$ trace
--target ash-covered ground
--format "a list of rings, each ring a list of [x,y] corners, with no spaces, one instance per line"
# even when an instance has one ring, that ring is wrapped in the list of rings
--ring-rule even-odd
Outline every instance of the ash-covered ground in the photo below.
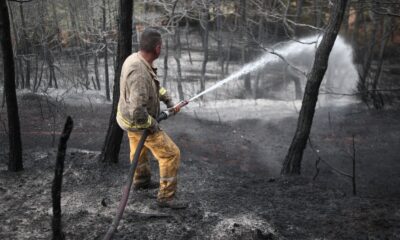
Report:
[[[151,191],[133,191],[115,239],[400,239],[400,172],[399,150],[400,142],[400,110],[392,109],[375,112],[356,102],[345,105],[318,108],[311,134],[314,151],[309,146],[305,152],[302,176],[284,178],[279,175],[280,167],[288,148],[296,126],[296,103],[259,101],[256,105],[249,101],[227,107],[224,103],[199,107],[195,105],[161,124],[181,149],[182,161],[179,178],[179,197],[190,201],[190,209],[176,211],[155,208],[155,193]],[[101,239],[113,218],[129,168],[127,139],[124,137],[119,164],[103,165],[97,159],[104,139],[110,112],[110,104],[95,104],[80,106],[60,103],[30,94],[25,94],[19,98],[24,154],[24,172],[12,173],[6,171],[7,151],[7,136],[4,128],[0,125],[0,239],[49,239],[51,235],[51,184],[53,178],[57,143],[66,115],[72,115],[75,125],[69,144],[65,165],[62,195],[63,227],[67,239]],[[351,180],[336,173],[325,162],[348,174],[352,172],[353,134],[356,154],[357,196],[352,196]],[[319,163],[320,173],[314,181],[315,163],[318,158],[317,154],[324,160]],[[158,180],[157,162],[152,160],[153,179]]]

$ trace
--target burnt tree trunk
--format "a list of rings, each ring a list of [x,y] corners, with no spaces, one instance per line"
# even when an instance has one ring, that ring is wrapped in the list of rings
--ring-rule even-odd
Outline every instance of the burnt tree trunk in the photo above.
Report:
[[[53,233],[52,240],[59,240],[66,239],[62,231],[61,210],[61,194],[63,174],[64,167],[65,153],[66,155],[67,142],[70,136],[71,132],[73,128],[73,124],[72,117],[68,116],[62,133],[60,139],[57,156],[55,169],[55,173],[53,182],[52,187],[52,202],[53,208],[52,229]]]
[[[332,9],[326,30],[321,42],[317,49],[313,66],[310,73],[309,73],[301,108],[296,131],[284,162],[281,174],[285,175],[300,174],[301,164],[303,153],[307,143],[309,136],[315,111],[315,107],[318,99],[319,89],[328,66],[328,59],[341,25],[346,7],[347,3],[347,0],[335,0]]]
[[[217,45],[218,59],[218,63],[220,66],[221,71],[221,75],[223,78],[224,74],[224,56],[223,49],[222,22],[223,19],[221,18],[223,17],[221,9],[221,0],[217,0],[216,3],[216,9],[217,7],[216,14],[216,23],[217,31],[216,29],[217,35]]]
[[[384,103],[380,93],[377,90],[379,82],[381,76],[384,59],[384,55],[386,47],[390,38],[391,32],[391,19],[387,16],[383,17],[383,23],[384,27],[383,32],[383,37],[381,41],[380,46],[378,58],[377,69],[373,79],[372,86],[372,90],[374,90],[372,94],[373,103],[375,108],[377,109],[381,109],[383,107]]]
[[[240,5],[241,25],[242,42],[241,53],[241,57],[242,65],[243,65],[248,62],[249,53],[248,45],[247,24],[247,23],[246,0],[240,0]],[[249,73],[245,75],[244,82],[244,86],[246,94],[246,95],[250,95],[251,93],[251,78],[250,73]]]
[[[108,60],[108,46],[106,37],[104,35],[104,37],[103,41],[105,46],[104,47],[104,59],[105,77],[105,85],[106,97],[107,101],[111,101],[110,96],[109,77],[109,72],[108,65],[109,67]]]
[[[173,38],[174,38],[174,58],[177,64],[177,77],[178,75],[177,81],[177,85],[179,98],[181,101],[184,100],[184,96],[182,84],[182,74],[180,58],[181,58],[181,46],[180,35],[179,26],[175,26],[175,30]]]
[[[56,5],[55,1],[49,1],[51,2],[51,6],[52,14],[54,25],[57,35],[56,42],[57,40],[57,47],[61,53],[62,50],[61,43],[61,34],[60,23],[59,18],[57,14]]]
[[[165,50],[164,61],[164,67],[163,72],[164,70],[163,77],[163,87],[166,87],[168,74],[168,59],[169,55],[168,53],[169,49],[168,42],[168,35],[165,41],[165,48],[164,52]]]
[[[303,9],[304,0],[297,0],[296,3],[296,8],[295,21],[296,23],[300,22],[300,18],[302,17]],[[300,30],[299,26],[296,26],[295,29],[296,34],[300,33],[299,32],[299,28]]]
[[[8,122],[9,134],[9,154],[8,171],[19,171],[23,169],[22,154],[22,147],[20,129],[20,124],[15,84],[15,76],[14,59],[11,38],[9,14],[6,0],[0,0],[0,40],[3,58],[4,76],[4,90],[6,98]]]
[[[376,37],[378,26],[378,20],[376,15],[372,11],[371,15],[372,23],[372,29],[370,34],[368,46],[367,51],[365,55],[363,66],[360,75],[360,79],[358,85],[358,89],[361,94],[361,97],[364,102],[368,101],[367,100],[368,94],[368,83],[367,81],[368,79],[374,53],[374,49],[376,45]]]
[[[202,65],[201,74],[200,87],[200,91],[204,91],[205,89],[205,80],[206,68],[208,60],[208,56],[209,34],[209,22],[210,16],[208,7],[206,2],[206,8],[203,9],[202,14],[202,18],[201,18],[203,30],[203,51],[204,55]]]
[[[127,57],[131,54],[132,48],[132,27],[133,23],[132,19],[133,15],[133,0],[120,0],[120,16],[119,25],[118,40],[117,59],[115,75],[114,81],[113,96],[113,101],[111,114],[107,133],[101,155],[101,161],[106,162],[118,162],[118,156],[120,151],[120,147],[123,135],[123,130],[119,126],[116,121],[116,116],[118,103],[119,99],[120,73],[123,63]]]
[[[99,66],[98,59],[98,55],[96,50],[96,53],[94,55],[94,68],[95,78],[97,86],[97,90],[101,91],[101,87],[99,73],[98,64]]]
[[[191,51],[189,37],[189,23],[188,19],[186,19],[185,30],[184,29],[185,34],[185,38],[187,47],[187,51],[189,59],[190,64],[191,64],[192,66],[193,62]]]
[[[25,56],[23,57],[25,62],[26,72],[25,81],[27,81],[23,84],[25,88],[30,89],[31,86],[30,81],[30,56],[29,56],[31,49],[30,42],[28,38],[28,35],[26,31],[26,24],[23,6],[23,2],[20,2],[19,8],[21,21],[22,25],[22,43],[23,41],[22,48],[22,52]],[[21,70],[23,72],[22,67]]]
[[[104,47],[104,59],[105,77],[105,86],[106,98],[109,102],[110,100],[110,92],[109,81],[108,56],[108,45],[106,37],[106,2],[107,1],[103,0],[103,5],[102,9],[103,17],[102,29],[103,33],[103,42],[105,46]]]
[[[322,14],[321,8],[321,4],[320,0],[313,0],[314,5],[315,17],[315,26],[319,28],[320,26],[321,28],[322,23],[322,19],[321,12]]]

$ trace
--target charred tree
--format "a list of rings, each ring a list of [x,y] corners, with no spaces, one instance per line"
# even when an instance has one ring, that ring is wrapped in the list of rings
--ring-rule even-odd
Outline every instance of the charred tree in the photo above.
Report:
[[[224,74],[224,59],[223,46],[223,42],[222,37],[223,39],[222,32],[222,17],[223,17],[221,9],[222,5],[221,4],[221,0],[217,0],[216,3],[216,9],[217,7],[216,14],[216,25],[217,31],[216,29],[217,35],[217,42],[218,62],[219,66],[220,65],[221,71],[221,75],[223,78]]]
[[[385,16],[383,19],[383,23],[384,27],[383,32],[383,37],[381,41],[378,58],[377,69],[373,79],[372,86],[373,94],[372,92],[372,97],[374,106],[376,109],[380,109],[384,106],[384,102],[381,95],[377,90],[379,82],[381,76],[385,50],[391,35],[391,20],[390,18]]]
[[[53,182],[52,187],[52,202],[53,208],[52,229],[53,233],[52,240],[60,240],[65,239],[64,233],[62,232],[61,209],[61,194],[62,184],[64,165],[65,155],[66,153],[67,143],[73,128],[73,124],[72,117],[68,116],[62,133],[60,139],[57,156],[55,169],[55,173]]]
[[[367,82],[371,68],[374,53],[374,49],[376,45],[376,37],[378,26],[378,20],[376,15],[372,12],[370,17],[372,21],[372,29],[370,34],[368,46],[367,50],[365,54],[363,66],[360,72],[360,79],[358,83],[358,89],[361,95],[361,99],[365,102],[367,101],[368,95],[368,82]]]
[[[247,23],[246,0],[240,0],[240,6],[241,26],[242,42],[241,53],[241,57],[242,65],[243,65],[248,62],[249,58],[248,60],[249,54],[248,53],[249,49],[248,48]],[[247,95],[251,94],[251,78],[250,73],[249,73],[245,75],[244,82],[244,87]]]
[[[108,45],[106,37],[104,35],[103,43],[104,41],[104,59],[105,77],[105,85],[106,97],[107,101],[109,101],[111,100],[110,95],[109,78],[109,71],[108,66],[109,68],[108,59]]]
[[[318,99],[319,89],[328,66],[328,59],[341,25],[347,4],[347,0],[336,0],[333,5],[325,33],[317,49],[313,66],[310,73],[309,73],[298,121],[297,128],[288,152],[285,159],[281,173],[281,174],[285,175],[300,174],[302,157],[310,132],[315,111],[315,107]]]
[[[97,88],[97,90],[101,90],[101,87],[99,74],[98,64],[99,66],[98,59],[98,55],[97,50],[94,55],[94,69],[95,77]]]
[[[300,18],[302,17],[303,9],[304,0],[296,0],[296,8],[295,21],[296,23],[300,22]],[[297,25],[295,29],[296,34],[300,33],[299,32],[299,28],[300,29]]]
[[[177,66],[177,77],[178,75],[177,81],[177,85],[179,98],[180,100],[184,100],[184,96],[182,84],[182,79],[181,60],[180,62],[181,54],[181,46],[180,35],[179,26],[175,26],[174,37],[173,35],[174,41],[174,58],[176,62]]]
[[[23,57],[25,62],[26,72],[25,81],[27,81],[23,84],[24,88],[26,88],[30,89],[30,57],[29,55],[31,50],[30,41],[28,38],[28,35],[26,29],[26,23],[23,6],[23,2],[20,2],[19,7],[20,15],[22,26],[22,52],[25,56]]]
[[[201,74],[200,87],[200,91],[204,91],[205,89],[205,78],[206,70],[208,59],[209,31],[209,22],[210,16],[208,7],[208,3],[206,3],[206,7],[202,9],[202,17],[201,19],[203,31],[203,53],[204,55],[202,65]]]
[[[104,59],[105,77],[105,86],[106,98],[109,102],[110,100],[110,96],[109,77],[109,72],[108,65],[109,67],[108,60],[108,45],[106,35],[106,2],[107,1],[103,0],[103,4],[102,8],[103,18],[102,29],[104,36],[103,34],[104,52]]]
[[[163,87],[166,87],[168,74],[168,62],[169,52],[168,54],[169,49],[168,40],[168,35],[165,41],[165,45],[164,43],[165,48],[164,53],[165,51],[164,60],[164,66],[163,70],[164,68],[163,79]]]
[[[11,40],[10,23],[8,9],[6,0],[0,0],[0,40],[3,58],[4,76],[4,90],[6,98],[9,134],[9,154],[8,171],[19,171],[23,169],[22,154],[22,148],[18,107],[15,84],[15,68],[14,63],[13,48]]]
[[[313,0],[314,4],[315,18],[315,26],[319,28],[320,27],[322,26],[322,15],[321,17],[322,13],[321,4],[320,0]]]
[[[109,122],[109,126],[104,144],[101,155],[101,161],[106,162],[118,162],[118,157],[121,143],[123,135],[123,130],[119,126],[116,121],[116,117],[117,109],[119,98],[119,87],[120,73],[123,63],[127,57],[131,54],[132,48],[132,28],[133,6],[133,0],[119,0],[120,7],[120,11],[118,39],[117,59],[115,75],[114,81],[113,96],[113,101],[111,114]]]

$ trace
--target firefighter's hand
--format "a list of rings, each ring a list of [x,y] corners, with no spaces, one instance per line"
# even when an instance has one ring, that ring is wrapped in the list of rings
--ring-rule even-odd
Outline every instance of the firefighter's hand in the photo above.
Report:
[[[157,121],[154,121],[154,124],[148,128],[147,129],[151,135],[152,134],[153,134],[159,131],[160,129],[160,128]]]
[[[179,111],[180,113],[181,107],[179,104],[178,106],[174,107],[173,108],[174,114],[177,114]]]
[[[182,101],[173,107],[171,108],[174,114],[176,114],[180,111],[182,107],[186,106],[189,102],[185,100],[183,101]]]

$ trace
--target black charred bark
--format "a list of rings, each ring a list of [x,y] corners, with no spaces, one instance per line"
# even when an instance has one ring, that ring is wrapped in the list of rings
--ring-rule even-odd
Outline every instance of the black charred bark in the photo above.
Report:
[[[119,126],[116,121],[116,117],[117,109],[119,98],[119,84],[121,68],[123,63],[127,57],[131,54],[132,48],[132,28],[133,6],[133,0],[120,0],[120,14],[118,39],[117,60],[116,64],[117,68],[115,72],[114,84],[113,93],[113,101],[111,114],[107,133],[104,145],[102,150],[101,159],[102,162],[118,162],[118,156],[120,151],[120,147],[123,135],[123,130]]]
[[[110,95],[109,78],[109,71],[108,66],[109,68],[108,59],[108,46],[106,37],[104,35],[103,41],[105,46],[104,47],[104,59],[105,77],[105,85],[106,97],[107,101],[109,101],[111,100]]]
[[[52,240],[60,240],[65,239],[65,235],[62,231],[61,208],[61,196],[62,184],[64,165],[65,155],[66,153],[67,143],[73,128],[73,124],[72,117],[68,116],[62,133],[60,139],[57,156],[55,170],[55,174],[52,186],[52,200],[53,208],[52,229],[53,233]]]
[[[284,162],[281,174],[285,175],[300,174],[302,157],[310,132],[315,111],[315,107],[318,99],[319,89],[328,66],[328,59],[341,25],[347,4],[347,0],[336,0],[333,5],[327,28],[320,44],[317,49],[313,66],[308,76],[308,80],[306,84],[305,91],[295,134]]]
[[[4,80],[4,89],[7,107],[8,124],[9,132],[9,154],[8,171],[19,171],[23,169],[21,136],[20,129],[20,123],[18,109],[18,105],[16,93],[15,80],[15,68],[14,63],[13,48],[11,40],[10,23],[8,9],[6,0],[0,0],[0,41],[3,54]]]
[[[208,57],[209,37],[209,24],[210,16],[208,6],[202,10],[202,17],[201,22],[202,20],[203,34],[203,50],[204,54],[201,71],[200,90],[203,91],[205,90],[206,78],[205,73],[206,75],[206,69],[208,61]]]
[[[162,82],[164,88],[165,86],[166,88],[167,83],[168,71],[168,59],[169,55],[168,50],[169,52],[168,37],[165,41],[165,45],[164,43],[165,49],[164,62],[164,66],[163,83]]]

